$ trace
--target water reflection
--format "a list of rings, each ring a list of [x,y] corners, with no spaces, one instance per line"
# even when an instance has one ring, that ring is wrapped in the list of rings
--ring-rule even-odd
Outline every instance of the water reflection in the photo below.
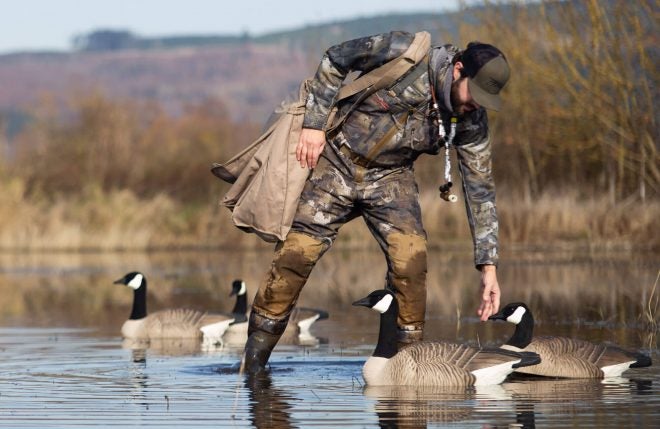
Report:
[[[488,411],[494,402],[500,412],[511,409],[514,404],[510,394],[499,385],[489,386],[468,387],[458,386],[370,386],[365,388],[364,392],[367,397],[376,400],[375,411],[378,416],[379,425],[383,428],[426,428],[429,423],[433,425],[475,420],[475,411]],[[533,410],[527,409],[517,413],[516,423],[524,422],[523,426],[516,427],[534,428]],[[511,421],[503,422],[501,417],[490,417],[484,415],[486,427],[512,423]]]
[[[527,377],[514,375],[506,382],[502,384],[502,388],[515,400],[530,403],[570,402],[574,401],[591,402],[601,400],[606,394],[609,399],[617,398],[622,399],[630,394],[628,387],[630,380],[619,377],[606,379],[571,379],[540,377]]]
[[[3,297],[3,305],[0,309],[0,325],[93,327],[116,335],[130,310],[132,297],[112,284],[118,273],[138,268],[153,280],[148,299],[151,311],[167,308],[182,307],[212,312],[230,312],[235,302],[226,295],[229,286],[236,277],[243,278],[253,292],[269,266],[272,256],[270,251],[208,252],[109,253],[99,254],[0,254],[0,293]],[[648,302],[657,273],[658,255],[649,254],[612,258],[576,259],[572,256],[544,255],[543,263],[525,260],[529,255],[504,255],[499,274],[505,301],[525,301],[535,310],[539,335],[566,335],[598,342],[609,341],[625,346],[655,348],[657,339],[646,335],[642,338],[630,334],[630,329],[643,327]],[[313,330],[323,333],[330,343],[342,342],[350,329],[340,332],[343,326],[358,326],[368,322],[362,314],[350,311],[350,302],[381,284],[386,267],[380,252],[348,251],[337,248],[330,251],[318,264],[300,298],[299,305],[327,309],[332,316]],[[428,338],[467,342],[479,339],[497,344],[505,337],[506,327],[473,323],[477,297],[478,275],[469,256],[459,258],[432,251],[429,255],[428,292]],[[340,319],[329,331],[326,325]],[[448,325],[457,327],[456,331],[447,329]],[[555,331],[559,324],[563,332]]]
[[[132,356],[131,361],[135,364],[146,364],[146,347],[140,347],[136,345],[132,344],[128,345],[124,345],[126,340],[122,344],[122,348],[127,349],[131,349],[132,352],[131,355]],[[139,365],[135,365],[135,367],[139,367]],[[141,365],[142,367],[145,365]]]
[[[193,338],[155,338],[147,340],[123,338],[121,342],[121,348],[132,351],[133,359],[139,359],[146,360],[148,354],[171,357],[200,355],[211,356],[230,356],[240,358],[244,349],[245,339],[223,341],[223,343],[209,342]],[[278,350],[284,346],[295,347],[302,347],[307,350],[317,347],[322,344],[327,344],[327,338],[307,334],[299,335],[283,336],[278,343]]]
[[[146,360],[147,350],[152,353],[163,356],[184,356],[198,354],[201,350],[201,340],[193,338],[156,338],[148,340],[131,339],[125,338],[121,344],[122,348],[133,351],[133,356],[140,356]]]
[[[366,387],[364,392],[367,397],[376,400],[375,407],[380,427],[389,428],[425,428],[429,422],[439,422],[444,423],[460,421],[468,418],[473,410],[465,404],[466,400],[472,396],[470,390],[463,387],[436,387],[386,386],[378,386],[374,387]]]
[[[146,367],[146,349],[133,349],[131,355],[131,362],[128,369],[129,375],[128,379],[130,384],[129,391],[131,400],[135,403],[142,406],[148,406],[147,396],[146,396],[148,376],[145,371]]]
[[[244,384],[248,392],[249,399],[250,419],[254,427],[270,429],[289,428],[293,427],[291,423],[291,417],[292,407],[289,403],[295,398],[273,385],[273,382],[270,373],[265,373],[258,376],[246,376]]]
[[[619,377],[615,377],[598,380],[592,379],[557,379],[538,377],[514,377],[511,381],[505,382],[501,387],[515,400],[517,409],[530,410],[534,413],[543,415],[545,419],[560,418],[567,416],[580,415],[584,422],[593,417],[597,419],[599,414],[607,415],[613,411],[609,407],[615,406],[615,409],[626,410],[635,410],[636,397],[652,390],[652,380],[635,380]],[[607,426],[617,425],[613,423]]]
[[[374,407],[381,428],[425,428],[430,425],[466,422],[482,422],[483,427],[506,427],[535,428],[540,415],[544,421],[559,421],[571,416],[579,416],[585,422],[601,414],[611,413],[611,406],[634,409],[637,396],[653,391],[652,380],[634,380],[618,377],[601,380],[585,379],[559,379],[516,376],[501,385],[468,388],[460,387],[416,387],[402,386],[368,387],[364,390],[365,396],[376,401]]]

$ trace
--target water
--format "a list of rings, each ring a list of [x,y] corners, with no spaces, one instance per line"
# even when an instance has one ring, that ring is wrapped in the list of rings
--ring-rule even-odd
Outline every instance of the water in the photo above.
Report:
[[[506,300],[524,300],[534,308],[540,334],[567,335],[595,341],[609,341],[651,353],[655,366],[626,372],[623,378],[595,380],[512,379],[501,385],[484,388],[364,388],[360,366],[373,349],[378,328],[377,315],[363,308],[353,308],[348,303],[382,284],[384,270],[379,254],[356,252],[330,252],[317,268],[301,298],[301,304],[329,308],[332,317],[315,325],[312,341],[279,345],[271,358],[272,375],[260,380],[245,380],[236,373],[241,347],[203,349],[198,343],[160,343],[147,350],[121,340],[117,331],[130,310],[131,292],[111,283],[129,270],[142,269],[150,280],[150,310],[174,306],[230,310],[229,289],[233,277],[245,277],[252,294],[271,257],[270,252],[190,253],[157,254],[104,254],[0,255],[0,422],[0,427],[227,427],[285,428],[290,427],[452,427],[465,428],[659,427],[660,419],[660,355],[654,330],[649,327],[643,312],[653,300],[653,288],[659,265],[657,258],[555,256],[538,261],[533,255],[501,265],[500,277]],[[429,278],[428,338],[494,345],[503,342],[511,332],[510,324],[479,323],[475,316],[477,275],[467,256],[452,259],[432,254]]]

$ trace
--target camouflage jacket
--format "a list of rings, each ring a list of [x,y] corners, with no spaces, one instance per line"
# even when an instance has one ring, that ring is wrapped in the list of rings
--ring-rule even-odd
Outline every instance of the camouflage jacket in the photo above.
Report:
[[[392,91],[396,86],[377,91],[357,105],[330,141],[335,146],[345,145],[354,153],[372,161],[370,165],[381,167],[407,166],[423,153],[437,154],[444,142],[440,142],[437,134],[438,122],[430,116],[431,94],[428,66],[421,64],[428,69],[401,91]],[[491,172],[491,147],[486,110],[480,109],[459,118],[453,143],[456,148],[469,222],[473,238],[476,265],[498,263],[498,223],[495,204],[495,189]],[[329,48],[323,57],[312,83],[306,106],[306,112],[303,126],[307,128],[324,129],[338,91],[347,75],[355,71],[365,73],[402,54],[413,40],[414,34],[402,32],[392,32],[348,41]],[[444,53],[439,49],[432,49],[428,63],[435,68],[437,98],[440,108],[440,115],[448,136],[450,119],[452,115],[449,91],[453,78],[451,72],[451,58],[459,51],[456,47],[446,44]],[[355,103],[360,94],[340,102],[338,117]],[[397,131],[389,138],[382,138],[395,126]]]

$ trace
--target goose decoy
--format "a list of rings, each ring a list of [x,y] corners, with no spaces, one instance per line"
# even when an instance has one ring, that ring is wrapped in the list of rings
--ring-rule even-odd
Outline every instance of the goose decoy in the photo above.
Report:
[[[239,279],[232,281],[232,289],[229,296],[236,296],[235,304],[232,310],[232,315],[234,320],[228,327],[223,336],[223,343],[232,346],[244,346],[247,339],[248,324],[247,307],[247,287],[245,282]]]
[[[231,316],[220,314],[211,314],[190,309],[169,309],[147,314],[147,281],[145,275],[139,272],[130,272],[123,277],[115,281],[114,284],[121,284],[133,289],[134,293],[132,310],[129,319],[122,324],[121,333],[125,339],[144,340],[172,338],[193,339],[203,339],[207,341],[221,341],[222,336],[229,325],[233,320]]]
[[[650,366],[652,362],[650,357],[638,352],[625,350],[617,346],[591,343],[591,342],[564,337],[545,336],[533,337],[534,320],[532,313],[526,304],[520,302],[508,304],[498,313],[489,317],[490,320],[503,320],[516,325],[513,336],[501,347],[508,350],[517,351],[531,351],[537,353],[541,356],[541,363],[537,365],[516,369],[517,372],[542,376],[572,378],[593,378],[618,377],[626,370],[630,368],[638,368]]]
[[[234,320],[229,326],[223,337],[224,342],[229,345],[236,346],[243,346],[247,340],[248,322],[247,297],[247,287],[244,281],[237,279],[232,282],[232,289],[230,296],[236,296],[236,301],[232,313]],[[303,307],[296,307],[291,313],[288,324],[282,339],[285,342],[291,342],[286,339],[296,339],[301,343],[313,343],[316,338],[310,331],[311,326],[317,321],[329,318],[328,312],[318,309]]]
[[[424,342],[414,343],[397,352],[397,331],[398,303],[392,292],[382,289],[373,292],[366,297],[353,303],[353,305],[368,307],[380,313],[380,328],[377,346],[372,356],[368,358],[363,367],[363,377],[368,386],[389,385],[444,386],[475,386],[499,384],[516,368],[539,363],[539,356],[534,353],[520,353],[499,349],[487,350],[465,345],[441,342]]]

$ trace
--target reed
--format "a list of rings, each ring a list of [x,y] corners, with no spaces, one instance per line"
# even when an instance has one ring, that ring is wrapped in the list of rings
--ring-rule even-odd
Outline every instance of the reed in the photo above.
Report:
[[[660,279],[660,271],[659,269],[653,286],[647,298],[645,292],[644,296],[644,300],[642,317],[648,326],[649,330],[657,333],[660,325],[660,313],[658,310],[660,307],[660,296],[656,295],[657,291],[658,282]]]
[[[204,204],[183,203],[165,194],[139,198],[131,190],[103,191],[97,187],[89,187],[80,195],[62,196],[52,199],[25,195],[26,186],[19,178],[0,183],[0,248],[7,250],[94,250],[190,248],[223,248],[263,249],[269,247],[252,234],[245,234],[232,225],[229,211],[219,206],[214,198]],[[500,219],[500,238],[503,249],[532,248],[564,248],[577,247],[591,251],[612,250],[660,250],[660,238],[656,233],[660,226],[660,202],[649,202],[640,207],[625,204],[611,206],[605,198],[583,199],[574,193],[560,194],[545,194],[530,202],[520,201],[502,191],[498,201],[498,212]],[[442,201],[432,189],[421,193],[421,202],[430,248],[466,252],[471,252],[471,238],[462,201],[452,204]],[[378,249],[361,219],[355,220],[341,230],[337,246],[348,249]]]

